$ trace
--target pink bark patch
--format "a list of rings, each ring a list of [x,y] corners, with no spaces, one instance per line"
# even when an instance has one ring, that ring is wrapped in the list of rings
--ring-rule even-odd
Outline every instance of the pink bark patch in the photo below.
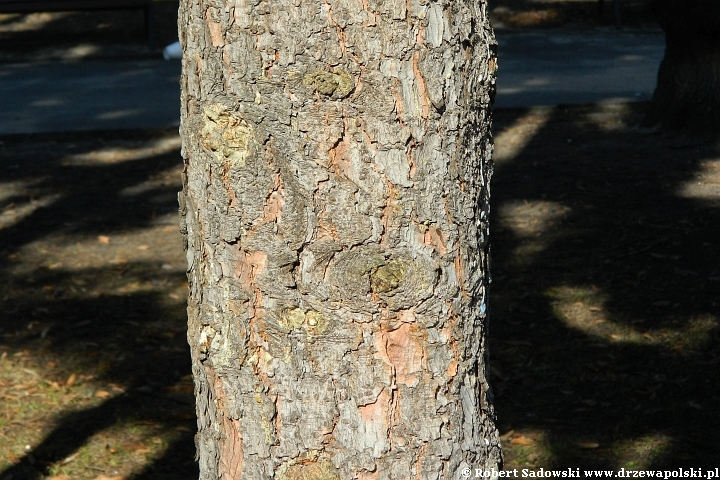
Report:
[[[213,47],[220,47],[225,45],[222,29],[222,23],[214,22],[206,13],[206,22],[208,26],[210,34],[211,41]]]
[[[431,227],[424,233],[424,242],[426,245],[431,246],[437,250],[440,254],[445,255],[448,251],[442,237],[442,234],[437,228]]]
[[[263,216],[265,221],[274,222],[279,220],[283,202],[282,194],[278,191],[274,191],[270,196],[267,201],[265,207]]]
[[[254,289],[255,278],[263,272],[265,268],[267,260],[267,255],[261,251],[256,251],[251,253],[246,253],[235,263],[235,275],[240,281],[243,288],[246,292],[252,292]]]
[[[421,114],[423,118],[427,119],[429,115],[429,102],[427,92],[427,90],[423,76],[419,69],[418,62],[419,56],[419,52],[416,52],[412,59],[412,66],[416,81],[418,91],[419,99],[422,105],[422,109]],[[419,34],[420,38],[422,34],[422,30]]]
[[[415,386],[418,381],[418,375],[423,369],[423,349],[417,338],[412,334],[412,324],[406,323],[399,328],[391,332],[384,332],[380,333],[376,341],[376,345],[382,357],[395,368],[396,383],[401,383],[409,387]]]
[[[225,438],[221,439],[220,469],[221,473],[220,480],[234,480],[242,477],[244,466],[244,456],[242,438],[240,434],[240,420],[223,417]]]
[[[384,426],[388,424],[388,420],[391,403],[390,395],[386,389],[383,389],[374,403],[372,403],[358,407],[359,409],[362,420],[370,423],[379,424]]]
[[[222,423],[222,430],[224,434],[219,440],[219,449],[220,453],[219,464],[219,480],[233,480],[242,477],[244,466],[244,455],[240,424],[239,420],[228,417],[224,409],[226,402],[226,397],[223,386],[223,380],[216,375],[214,369],[206,369],[212,390],[213,395],[217,403],[219,417],[217,420]]]
[[[347,173],[350,167],[350,145],[347,140],[343,140],[334,147],[329,150],[328,153],[331,165],[333,164],[336,175],[341,175],[347,178]]]

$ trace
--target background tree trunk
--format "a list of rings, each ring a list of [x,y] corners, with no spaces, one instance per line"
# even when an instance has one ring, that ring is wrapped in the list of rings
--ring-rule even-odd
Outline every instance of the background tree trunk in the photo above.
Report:
[[[187,246],[189,293],[188,312],[199,429],[196,439],[202,479],[456,479],[461,468],[499,468],[501,459],[485,368],[488,271],[488,226],[491,155],[490,113],[495,81],[495,42],[483,0],[234,0],[181,1],[179,22],[184,50],[182,84],[182,129],[185,171],[180,203]]]
[[[652,6],[666,35],[666,51],[659,70],[657,86],[653,98],[651,108],[645,121],[646,125],[651,126],[660,124],[672,129],[685,130],[691,133],[702,135],[720,133],[720,3],[716,0],[653,0]]]

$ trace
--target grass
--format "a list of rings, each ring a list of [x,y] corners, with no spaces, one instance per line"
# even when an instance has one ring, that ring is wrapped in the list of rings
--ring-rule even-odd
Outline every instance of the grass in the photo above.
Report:
[[[496,137],[499,144],[493,195],[493,276],[491,334],[491,368],[507,468],[609,468],[712,467],[720,459],[714,406],[719,399],[716,350],[720,335],[717,299],[717,223],[720,203],[718,146],[658,133],[645,136],[634,129],[642,114],[642,104],[500,111],[496,113]],[[523,437],[534,439],[542,431],[542,441],[524,442]]]
[[[720,460],[715,407],[720,399],[717,346],[720,340],[717,300],[719,217],[720,154],[714,144],[689,146],[668,135],[642,136],[631,129],[642,106],[591,107],[496,111],[498,154],[493,186],[493,273],[490,369],[507,468],[647,468],[712,466]],[[6,174],[0,186],[0,256],[0,295],[3,318],[0,336],[0,478],[29,479],[197,479],[193,441],[195,426],[190,362],[185,337],[185,262],[175,214],[181,164],[175,131],[136,131],[14,136],[1,139],[0,168]]]
[[[0,397],[4,398],[0,434],[0,471],[20,478],[61,477],[96,479],[102,475],[112,478],[188,478],[194,469],[192,439],[194,416],[188,349],[185,339],[184,299],[187,288],[182,247],[174,214],[180,167],[177,132],[158,131],[125,133],[18,136],[6,140],[0,153],[0,167],[10,174],[0,188],[4,226],[0,232],[5,250],[0,296],[5,316],[0,333]],[[164,458],[180,450],[185,458]],[[42,150],[54,154],[37,156]]]

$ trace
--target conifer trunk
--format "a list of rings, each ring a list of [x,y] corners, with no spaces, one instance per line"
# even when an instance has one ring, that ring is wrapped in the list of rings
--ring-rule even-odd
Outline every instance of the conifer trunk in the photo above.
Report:
[[[187,246],[189,291],[188,313],[199,430],[196,439],[201,479],[456,479],[464,468],[499,468],[501,458],[486,372],[487,294],[489,284],[488,225],[492,147],[490,110],[495,86],[495,42],[484,0],[234,0],[182,0],[179,19],[183,49],[182,116],[184,188],[180,195],[182,226]]]

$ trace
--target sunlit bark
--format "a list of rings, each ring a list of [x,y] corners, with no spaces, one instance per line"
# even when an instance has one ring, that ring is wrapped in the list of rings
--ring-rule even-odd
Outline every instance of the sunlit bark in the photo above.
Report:
[[[491,169],[490,109],[495,81],[495,39],[488,23],[485,2],[470,0],[287,0],[183,1],[180,10],[181,41],[184,48],[182,84],[182,130],[185,164],[184,189],[180,196],[182,227],[187,240],[189,291],[188,312],[199,429],[196,439],[202,479],[455,479],[462,468],[498,468],[501,458],[485,367],[487,309],[489,184]]]

